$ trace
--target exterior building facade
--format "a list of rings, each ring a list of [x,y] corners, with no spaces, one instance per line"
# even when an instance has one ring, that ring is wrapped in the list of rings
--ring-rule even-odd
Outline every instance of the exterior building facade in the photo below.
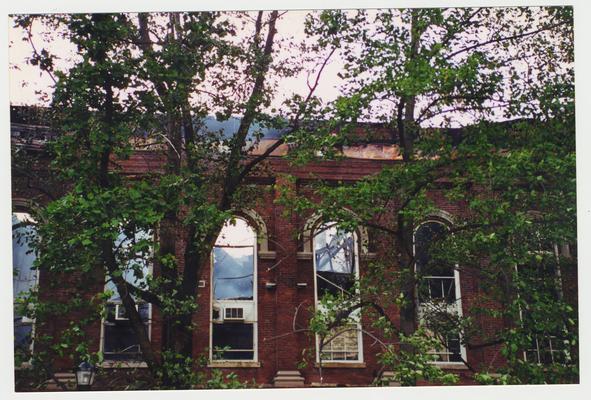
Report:
[[[379,347],[378,340],[388,342],[360,313],[330,341],[324,343],[307,329],[312,311],[320,307],[319,298],[326,293],[336,294],[355,291],[354,282],[367,271],[372,260],[383,258],[389,242],[363,227],[354,232],[341,232],[329,221],[322,221],[314,215],[294,215],[278,202],[278,189],[283,185],[304,194],[309,190],[309,183],[314,179],[339,182],[353,182],[375,173],[400,158],[396,144],[382,143],[363,143],[343,149],[346,158],[338,161],[324,161],[294,170],[282,157],[288,148],[280,147],[269,160],[271,175],[252,179],[250,183],[260,189],[258,202],[234,215],[235,219],[226,223],[215,245],[210,262],[200,270],[193,341],[194,357],[206,359],[206,368],[236,373],[241,380],[254,381],[263,387],[334,386],[367,386],[389,374],[378,361]],[[101,350],[105,358],[100,368],[114,374],[145,368],[138,345],[120,300],[115,293],[109,300],[105,319],[94,324],[86,333],[92,340],[94,351]],[[477,275],[448,266],[426,277],[428,293],[418,300],[418,321],[435,300],[444,300],[453,312],[465,315],[477,303],[480,289]],[[437,354],[441,368],[459,373],[462,384],[471,384],[474,371],[470,371],[462,359],[479,368],[503,365],[500,344],[467,350],[458,336],[451,335],[446,338],[445,348]],[[440,210],[417,226],[415,232],[416,269],[420,269],[427,255],[425,248],[431,238],[453,226],[454,217],[466,212],[466,205],[460,202],[452,203],[435,189],[429,194]],[[25,220],[32,206],[49,201],[48,195],[37,189],[30,176],[13,170],[13,225]],[[13,246],[14,265],[18,270],[13,294],[39,284],[42,296],[61,296],[60,288],[44,288],[44,277],[30,272],[34,255],[27,254],[26,245],[15,240]],[[12,129],[13,141],[27,145],[29,151],[43,151],[43,140],[52,134],[40,124],[26,123],[13,114]],[[159,153],[138,151],[122,164],[123,171],[131,175],[157,170],[163,164]],[[150,340],[157,345],[163,340],[162,317],[157,308],[141,302],[138,309],[149,333]],[[15,314],[15,346],[35,346],[26,338],[34,328],[34,322]],[[478,315],[482,338],[490,336],[505,322]],[[71,360],[56,360],[55,370],[64,379],[71,379]],[[385,310],[392,321],[399,322],[398,309]],[[146,274],[158,274],[158,267],[144,265]],[[55,321],[52,326],[56,333],[68,321]],[[96,382],[95,389],[109,388],[109,381]],[[286,172],[296,177],[295,181],[282,178]],[[119,244],[138,239],[123,236]],[[262,140],[260,151],[273,142]],[[529,355],[540,357],[543,347]],[[105,287],[88,288],[100,292]],[[37,165],[37,173],[44,168]]]

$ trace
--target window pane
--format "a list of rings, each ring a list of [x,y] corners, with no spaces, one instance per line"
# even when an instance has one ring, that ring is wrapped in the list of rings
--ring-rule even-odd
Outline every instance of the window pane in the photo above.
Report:
[[[216,247],[213,252],[214,262],[213,280],[214,290],[214,298],[217,300],[253,300],[254,247],[240,248],[227,248]]]
[[[213,288],[215,300],[253,300],[254,284],[253,280],[254,274],[254,259],[256,240],[256,234],[246,221],[238,218],[234,222],[228,221],[221,230],[212,253],[213,259]]]
[[[318,296],[320,297],[326,293],[337,295],[350,290],[356,279],[355,272],[354,237],[352,233],[348,232],[339,231],[333,223],[329,223],[320,227],[314,238],[314,242],[315,264],[317,276],[317,286]]]
[[[256,234],[246,221],[240,218],[235,218],[234,223],[231,221],[226,222],[221,231],[216,241],[215,246],[223,247],[228,246],[254,246],[256,243]]]
[[[121,249],[121,254],[127,255],[126,259],[122,261],[122,265],[126,266],[122,274],[124,280],[136,287],[142,288],[146,285],[149,272],[149,266],[145,253],[139,251],[136,255],[129,254],[128,249],[140,240],[150,240],[152,233],[140,230],[132,234],[128,234],[121,232],[114,244],[116,248]],[[106,284],[105,289],[113,292],[110,301],[120,301],[121,299],[114,283],[110,279]]]
[[[223,324],[212,324],[212,334],[213,340],[214,358],[221,359],[237,359],[252,360],[254,357],[254,325],[242,323],[225,323]]]
[[[32,323],[23,323],[21,317],[19,317],[14,319],[14,348],[19,349],[25,352],[29,351],[31,346],[32,338]]]
[[[256,241],[256,233],[243,218],[236,218],[226,222],[217,238],[215,246],[212,252],[212,262],[213,266],[212,275],[212,315],[214,320],[220,318],[220,311],[224,310],[224,318],[247,319],[247,323],[243,322],[211,323],[212,344],[212,360],[251,360],[255,359],[254,346],[254,322],[252,318],[256,304],[254,292]],[[240,300],[240,314],[236,308],[236,304],[230,301]]]
[[[36,282],[37,271],[32,268],[36,258],[28,241],[35,235],[35,228],[31,225],[26,225],[26,221],[31,221],[29,215],[25,213],[12,213],[13,234],[12,246],[13,254],[13,297],[14,299],[25,294],[35,286]]]
[[[141,359],[141,353],[138,340],[136,335],[122,305],[110,304],[107,307],[107,316],[104,323],[104,345],[103,350],[106,359],[115,360]],[[146,329],[148,329],[149,313],[150,304],[138,304],[138,309],[142,321],[144,321]]]
[[[454,266],[443,263],[430,263],[431,259],[430,249],[433,243],[442,239],[447,233],[447,229],[443,224],[435,222],[428,222],[421,225],[417,230],[415,234],[415,246],[416,268],[418,272],[421,272],[425,275],[442,277],[446,276],[450,277],[454,277]]]
[[[434,328],[429,334],[436,335],[440,339],[443,347],[440,351],[434,349],[431,353],[437,355],[437,360],[443,362],[462,362],[460,336],[456,334],[452,335],[446,333],[445,327],[438,326],[437,319],[437,313],[429,312],[429,310],[440,310],[446,313],[461,315],[460,303],[456,300],[456,284],[455,267],[446,261],[436,259],[434,251],[439,242],[449,233],[447,227],[442,223],[431,221],[421,224],[416,230],[414,239],[416,271],[421,274],[421,281],[418,286],[419,308],[419,314],[422,324]]]
[[[448,336],[447,339],[447,351],[452,354],[450,354],[450,360],[448,361],[455,362],[461,362],[462,360],[461,355],[460,338],[457,336]]]
[[[455,279],[447,277],[440,278],[438,277],[423,277],[423,282],[419,286],[419,298],[421,302],[424,302],[434,300],[444,300],[448,303],[452,303],[456,300],[455,287]]]
[[[16,302],[17,298],[24,296],[36,286],[37,278],[37,270],[33,269],[33,264],[36,258],[29,243],[36,233],[35,226],[26,223],[32,221],[28,213],[12,213],[12,224],[13,228],[12,233],[13,267],[13,300]],[[23,317],[19,312],[15,303],[13,315],[14,319],[14,349],[26,352],[30,351],[32,340],[32,333],[33,325],[31,320]]]
[[[105,330],[104,353],[119,353],[136,354],[140,352],[138,340],[137,342],[136,336],[129,322],[118,321],[118,322],[112,325],[106,323]]]
[[[519,296],[525,302],[520,311],[520,318],[524,333],[532,337],[530,348],[524,349],[527,361],[544,364],[563,361],[566,357],[567,353],[561,338],[564,327],[563,322],[552,318],[552,311],[547,305],[560,301],[560,284],[557,278],[557,267],[555,255],[552,251],[543,251],[531,254],[531,258],[527,264],[517,266],[517,275],[521,285],[526,286],[529,290],[519,290]],[[544,333],[540,332],[540,326],[544,326]]]
[[[331,335],[325,339],[325,343],[322,349],[321,358],[324,360],[359,360],[359,351],[358,334],[356,325],[349,325],[343,328],[338,328],[333,330],[334,337]],[[340,335],[336,333],[340,331]]]

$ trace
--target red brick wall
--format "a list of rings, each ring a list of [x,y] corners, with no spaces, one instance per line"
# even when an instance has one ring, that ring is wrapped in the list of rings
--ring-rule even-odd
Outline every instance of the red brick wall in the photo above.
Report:
[[[225,369],[237,373],[242,380],[254,380],[259,384],[270,384],[278,370],[295,370],[302,359],[302,351],[308,347],[314,356],[314,337],[306,332],[293,333],[295,309],[300,308],[295,328],[307,328],[308,310],[314,306],[314,284],[312,259],[298,259],[298,236],[305,222],[304,216],[291,215],[286,217],[284,207],[275,202],[276,193],[266,189],[253,209],[264,219],[270,239],[269,248],[276,251],[276,259],[258,259],[258,357],[261,367]],[[300,182],[316,178],[333,180],[354,181],[367,175],[379,172],[383,166],[393,162],[360,159],[322,162],[299,168],[292,168],[285,160],[271,159],[268,164],[276,175],[258,183],[267,189],[274,179],[276,185],[290,185],[289,181],[281,178],[281,174],[289,173],[297,177]],[[328,384],[369,385],[373,381],[381,367],[377,361],[378,346],[369,336],[363,335],[364,368],[323,368],[323,382]],[[194,358],[206,355],[209,344],[210,287],[210,265],[207,261],[201,269],[200,280],[206,281],[205,288],[199,288],[197,298],[198,310],[195,315]],[[119,163],[123,171],[132,175],[158,170],[163,160],[159,155],[146,152],[139,152],[127,160]],[[461,287],[464,313],[467,314],[476,301],[479,292],[477,275],[468,273],[461,273]],[[491,363],[497,365],[503,363],[496,346],[468,353],[468,362],[485,365]],[[465,210],[465,203],[451,203],[445,199],[442,191],[435,190],[428,194],[438,207],[454,215],[461,215]],[[39,193],[27,188],[23,179],[17,176],[13,181],[13,197],[29,198],[38,197]],[[161,318],[158,310],[154,307],[151,336],[154,344],[157,349],[162,341]],[[308,384],[319,382],[319,375],[313,355],[307,366],[300,371]],[[483,336],[497,329],[502,322],[482,318]],[[97,322],[87,333],[98,349],[101,323]],[[387,240],[372,243],[379,257],[388,252]],[[68,321],[53,321],[50,325],[53,332],[57,333]],[[57,369],[70,370],[72,366],[68,360],[59,360],[56,364]],[[177,249],[182,268],[183,238],[180,234]],[[59,297],[68,295],[60,289],[52,289],[47,295]],[[395,308],[387,310],[393,321],[398,322],[398,314]],[[367,260],[361,259],[360,269],[362,273],[367,268]],[[265,282],[276,282],[275,289],[265,289]],[[371,331],[370,321],[363,320],[363,326]],[[308,283],[304,289],[296,287],[299,282]],[[469,377],[464,373],[463,383],[470,383]],[[102,290],[99,284],[94,290]]]

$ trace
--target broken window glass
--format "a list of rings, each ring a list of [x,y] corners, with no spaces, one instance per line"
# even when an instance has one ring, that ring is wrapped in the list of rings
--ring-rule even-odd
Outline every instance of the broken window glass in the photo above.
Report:
[[[356,280],[354,242],[354,237],[352,233],[339,230],[334,223],[322,225],[314,236],[314,247],[315,263],[317,282],[317,293],[319,299],[325,294],[329,293],[333,295],[343,295],[350,292]]]
[[[319,300],[326,295],[353,297],[356,296],[354,285],[358,276],[355,252],[355,234],[338,229],[335,223],[330,222],[317,227],[314,237],[314,257],[317,299]],[[361,327],[359,309],[355,309],[351,314],[347,323],[343,326],[333,329],[331,333],[323,338],[322,347],[319,351],[319,359],[327,361],[360,361],[361,338],[359,333]]]

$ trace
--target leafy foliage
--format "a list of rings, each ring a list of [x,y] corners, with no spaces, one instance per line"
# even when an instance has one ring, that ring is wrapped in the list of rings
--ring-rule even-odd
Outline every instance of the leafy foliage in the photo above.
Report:
[[[38,325],[30,376],[40,386],[51,376],[55,358],[101,362],[103,356],[84,334],[99,321],[111,293],[104,293],[105,276],[114,284],[128,314],[148,368],[147,386],[162,388],[241,387],[235,376],[214,372],[209,377],[195,372],[192,343],[197,278],[224,222],[258,195],[244,180],[250,175],[267,173],[263,161],[281,144],[290,143],[289,159],[295,166],[322,159],[341,159],[344,146],[360,145],[359,122],[379,123],[389,143],[399,145],[400,157],[377,174],[352,184],[316,182],[309,197],[277,185],[281,201],[292,213],[318,212],[325,221],[337,221],[340,229],[351,230],[366,224],[389,245],[383,258],[369,264],[351,299],[324,298],[321,310],[310,321],[310,330],[324,336],[347,321],[355,309],[372,316],[383,335],[396,340],[382,343],[381,361],[401,384],[412,385],[421,380],[453,384],[457,378],[432,364],[441,330],[457,329],[468,350],[500,345],[507,366],[479,365],[475,378],[482,383],[564,383],[578,380],[576,298],[548,293],[548,287],[527,274],[515,272],[517,266],[530,265],[539,273],[549,261],[543,254],[553,253],[552,268],[568,276],[576,272],[576,254],[555,250],[576,243],[576,211],[572,7],[519,8],[408,9],[310,12],[304,29],[317,45],[284,58],[278,50],[275,25],[280,13],[186,13],[17,16],[14,22],[28,33],[35,20],[63,33],[80,55],[67,70],[57,70],[54,55],[36,49],[30,61],[55,78],[51,121],[60,135],[48,145],[52,177],[63,184],[62,194],[34,213],[39,233],[33,245],[38,256],[35,266],[47,279],[48,289],[60,288],[60,299],[35,291],[22,304]],[[460,274],[477,276],[481,288],[469,314],[507,322],[493,337],[482,337],[478,318],[450,318],[444,325],[440,314],[416,328],[416,287],[427,272],[441,264],[458,266]],[[459,205],[449,235],[434,241],[426,271],[415,272],[412,229],[442,208],[442,203]],[[282,77],[298,74],[308,49],[319,63],[308,96],[291,95],[280,112],[268,113]],[[333,53],[343,60],[341,96],[327,105],[314,94],[323,70]],[[161,312],[165,340],[158,350],[151,344],[135,306],[137,301],[149,302]],[[525,357],[534,339],[558,340],[562,347],[550,363],[535,362]],[[247,150],[261,141],[262,127],[282,129],[285,135],[260,157],[250,158]],[[241,115],[238,131],[231,135],[205,129],[200,121],[212,114],[222,120]],[[145,149],[159,156],[154,173],[134,175],[125,169],[146,155]],[[396,328],[384,310],[394,307],[400,311],[400,329]],[[146,262],[160,269],[158,275],[143,280]],[[62,327],[51,324],[66,314],[72,322]],[[132,242],[128,247],[116,245],[121,233]],[[140,232],[158,233],[133,241]],[[369,129],[366,141],[381,133]],[[130,276],[142,284],[136,285],[124,278]]]

